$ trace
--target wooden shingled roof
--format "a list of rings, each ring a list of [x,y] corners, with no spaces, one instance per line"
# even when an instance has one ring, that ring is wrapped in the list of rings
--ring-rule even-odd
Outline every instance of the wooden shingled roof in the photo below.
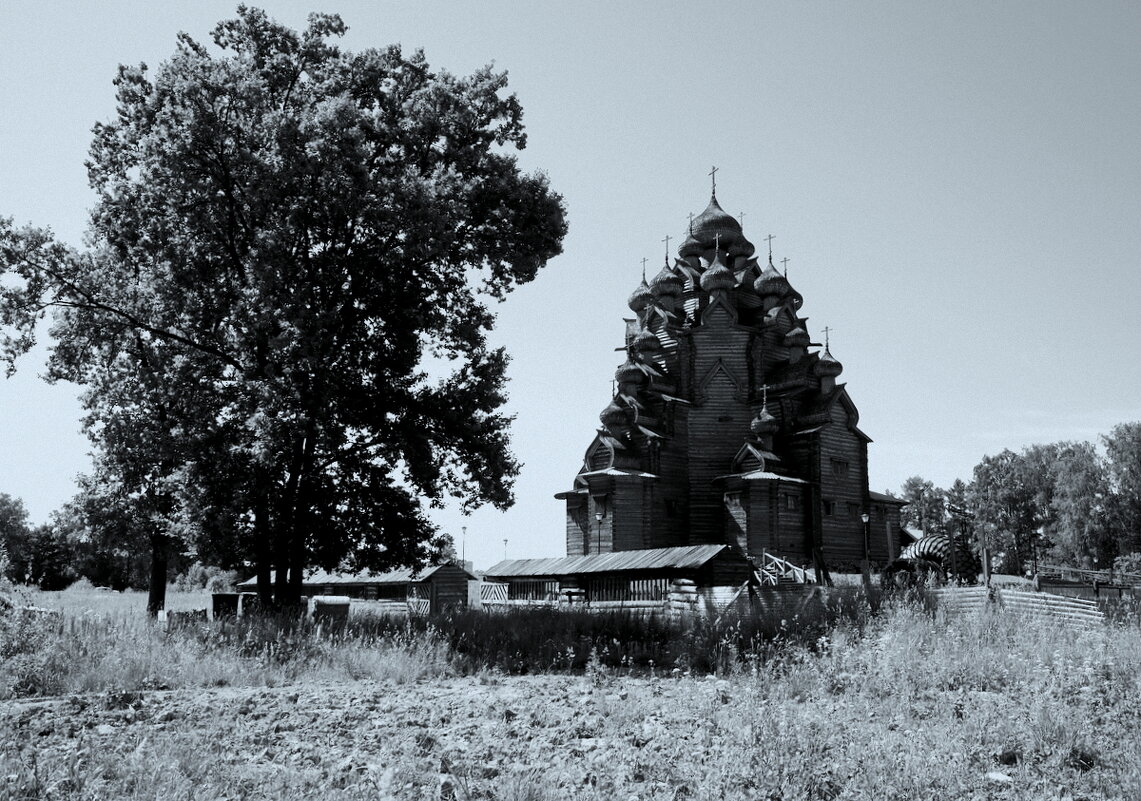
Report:
[[[637,570],[694,569],[702,567],[726,551],[734,553],[727,544],[707,544],[664,548],[623,551],[572,557],[504,560],[483,571],[487,577],[505,577],[552,576],[619,572]],[[748,560],[744,555],[736,554],[741,560]]]

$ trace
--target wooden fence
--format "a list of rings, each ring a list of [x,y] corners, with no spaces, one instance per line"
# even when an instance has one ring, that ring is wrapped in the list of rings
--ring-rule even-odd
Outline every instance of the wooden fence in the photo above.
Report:
[[[590,602],[618,601],[623,602],[650,601],[661,601],[667,598],[670,591],[671,581],[667,578],[637,579],[632,580],[615,577],[598,578],[588,581],[586,596]]]
[[[558,590],[557,582],[523,582],[524,586],[518,587],[514,584],[483,582],[480,587],[480,602],[484,609],[504,609],[540,606],[563,609],[589,609],[594,611],[627,610],[648,613],[682,614],[700,611],[705,603],[693,580],[660,578],[632,580],[610,578],[590,581],[587,588]]]
[[[976,614],[988,610],[1012,613],[1032,619],[1047,620],[1074,627],[1087,628],[1103,623],[1106,619],[1095,601],[1040,592],[994,587],[946,587],[927,591],[928,601],[952,615]]]

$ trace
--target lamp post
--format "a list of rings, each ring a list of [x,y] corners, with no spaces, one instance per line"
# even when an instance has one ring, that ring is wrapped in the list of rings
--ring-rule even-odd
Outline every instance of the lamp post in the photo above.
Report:
[[[864,561],[870,563],[870,515],[866,512],[860,515],[863,525],[863,545]]]

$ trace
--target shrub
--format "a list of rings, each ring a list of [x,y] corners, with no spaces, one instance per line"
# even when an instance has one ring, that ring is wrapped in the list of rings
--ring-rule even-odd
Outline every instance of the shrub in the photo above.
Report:
[[[218,567],[195,562],[188,567],[185,572],[177,576],[172,583],[177,590],[189,592],[204,589],[209,592],[233,592],[236,584],[242,577],[234,571],[228,571]]]

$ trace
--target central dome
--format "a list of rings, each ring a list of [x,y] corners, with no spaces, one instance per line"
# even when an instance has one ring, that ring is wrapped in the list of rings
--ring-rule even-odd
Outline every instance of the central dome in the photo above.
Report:
[[[712,240],[719,235],[724,240],[739,237],[742,233],[742,227],[738,221],[722,209],[714,194],[705,210],[693,220],[693,236],[701,241]]]
[[[740,222],[722,209],[714,194],[707,207],[701,214],[694,218],[686,239],[679,251],[679,255],[684,258],[698,251],[711,249],[717,240],[720,239],[720,247],[732,255],[750,256],[756,249],[744,236]]]

